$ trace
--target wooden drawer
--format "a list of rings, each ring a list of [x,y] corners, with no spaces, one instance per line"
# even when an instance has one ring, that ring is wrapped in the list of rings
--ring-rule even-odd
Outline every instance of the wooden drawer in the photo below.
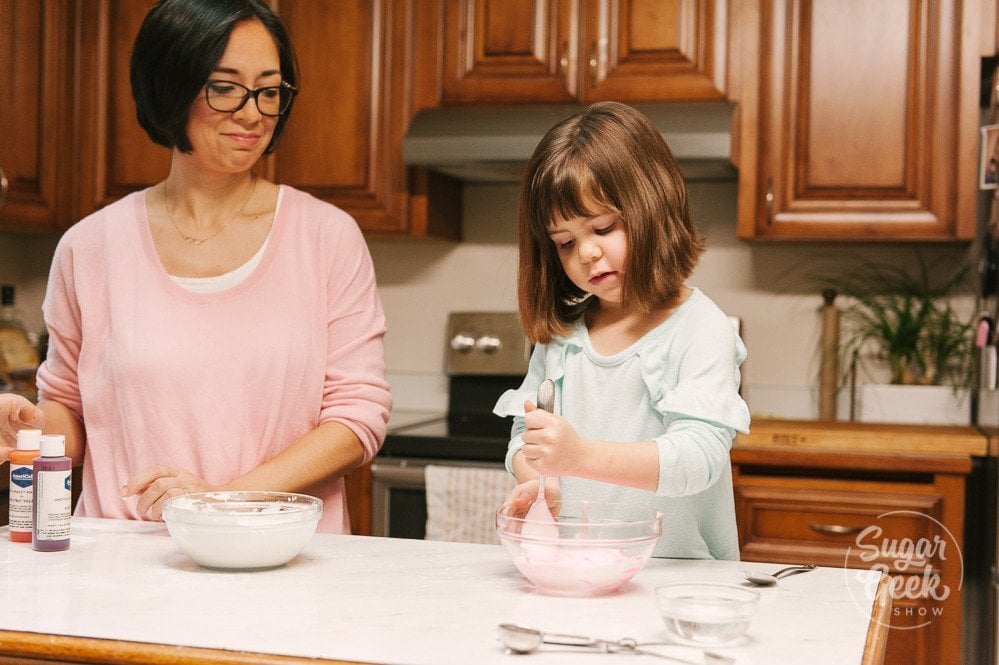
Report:
[[[961,665],[964,566],[966,477],[973,470],[970,456],[919,452],[864,452],[863,447],[901,435],[910,437],[904,444],[914,443],[912,437],[920,433],[926,438],[923,446],[907,446],[918,451],[939,443],[932,429],[872,427],[840,424],[827,427],[817,425],[783,442],[798,447],[736,448],[732,450],[733,478],[742,560],[792,564],[813,563],[826,566],[871,569],[877,567],[892,573],[892,606],[885,658],[886,665]],[[855,437],[854,446],[847,451],[806,449],[840,440],[845,433]]]
[[[787,486],[783,479],[743,478],[736,490],[736,497],[742,555],[744,559],[771,561],[790,559],[830,566],[843,566],[869,569],[878,564],[884,565],[886,571],[921,575],[928,563],[935,570],[947,565],[948,557],[955,556],[953,539],[947,538],[941,524],[941,496],[937,493],[911,491],[903,487],[889,491],[873,491],[867,483],[797,479],[793,487]]]

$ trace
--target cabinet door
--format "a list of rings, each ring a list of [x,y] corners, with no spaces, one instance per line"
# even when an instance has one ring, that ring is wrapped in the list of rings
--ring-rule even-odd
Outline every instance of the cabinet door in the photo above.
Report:
[[[724,99],[726,90],[726,40],[727,0],[589,0],[584,3],[583,35],[580,40],[579,96],[584,101],[613,99],[627,101],[654,101]]]
[[[576,95],[578,0],[444,0],[442,33],[443,59],[441,101],[445,104],[531,102],[568,102]]]
[[[725,32],[727,0],[445,0],[443,20],[442,104],[534,103],[601,100],[650,101],[717,99],[725,97]]]
[[[930,0],[755,0],[747,14],[741,79],[739,169],[739,236],[777,239],[924,240],[969,239],[974,235],[979,78],[977,2],[937,2]]]
[[[77,4],[79,32],[78,65],[79,86],[75,130],[79,140],[78,163],[73,166],[76,175],[72,222],[130,193],[153,185],[166,177],[170,167],[170,150],[153,143],[138,123],[131,91],[129,70],[132,45],[143,19],[156,0],[87,0]]]
[[[0,166],[9,184],[5,203],[0,210],[0,227],[8,229],[51,230],[63,225],[69,198],[67,185],[68,166],[66,158],[70,151],[69,121],[72,108],[60,103],[70,96],[71,47],[72,24],[68,2],[56,0],[0,0],[0,84]]]
[[[268,167],[268,174],[277,181],[299,188],[349,211],[367,234],[455,236],[457,228],[435,225],[436,218],[420,206],[428,199],[422,191],[435,185],[414,176],[414,211],[410,210],[408,174],[401,160],[401,141],[411,115],[412,104],[407,95],[413,38],[414,3],[385,0],[338,0],[332,3],[309,0],[281,0],[277,7],[294,43],[300,68],[300,91],[287,127]],[[456,215],[446,221],[456,223]]]

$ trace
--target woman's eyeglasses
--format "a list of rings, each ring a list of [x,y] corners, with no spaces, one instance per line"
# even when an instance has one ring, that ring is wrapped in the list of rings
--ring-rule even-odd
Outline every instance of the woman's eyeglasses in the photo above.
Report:
[[[206,101],[211,109],[222,112],[233,113],[241,110],[252,96],[260,113],[265,116],[277,117],[286,112],[298,89],[284,81],[278,86],[269,86],[252,89],[235,82],[220,80],[209,80],[205,86]]]

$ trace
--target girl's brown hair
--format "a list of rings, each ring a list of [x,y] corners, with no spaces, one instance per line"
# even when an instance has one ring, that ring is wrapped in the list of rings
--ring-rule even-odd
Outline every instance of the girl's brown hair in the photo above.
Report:
[[[550,224],[577,217],[590,217],[613,212],[619,214],[627,234],[629,253],[625,268],[623,305],[645,312],[674,300],[704,251],[704,239],[691,222],[686,188],[678,164],[662,135],[641,112],[621,103],[598,102],[559,123],[545,134],[528,163],[519,200],[519,257],[518,284],[520,315],[526,334],[532,341],[546,343],[556,335],[564,335],[586,305],[581,299],[586,295],[567,278],[549,234]]]

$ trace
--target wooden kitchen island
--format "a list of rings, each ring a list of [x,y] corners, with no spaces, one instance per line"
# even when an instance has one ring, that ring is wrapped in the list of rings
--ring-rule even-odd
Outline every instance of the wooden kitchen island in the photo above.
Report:
[[[1,529],[0,662],[178,663],[279,664],[297,663],[516,664],[526,657],[507,654],[496,638],[499,623],[517,623],[547,631],[654,642],[664,640],[664,628],[655,607],[653,588],[667,582],[698,580],[741,584],[741,569],[771,571],[772,565],[734,562],[655,559],[618,593],[596,598],[566,598],[541,595],[516,571],[501,546],[317,534],[299,557],[284,567],[264,571],[222,572],[203,569],[178,552],[162,524],[75,517],[70,551],[51,553],[34,552],[29,545],[9,542]],[[883,644],[890,601],[880,574],[827,566],[782,580],[778,587],[761,589],[761,605],[743,645],[718,650],[736,658],[736,664],[874,665]],[[659,658],[629,654],[587,655],[546,646],[544,652],[531,655],[532,662],[554,665],[585,662],[601,665],[667,662]],[[659,648],[697,664],[701,653],[686,647],[668,646]]]
[[[974,465],[990,454],[987,437],[976,428],[756,419],[749,435],[738,435],[732,455],[741,556],[748,561],[814,562],[820,565],[882,570],[894,576],[892,630],[888,631],[887,665],[959,665],[962,661],[964,595],[980,552],[973,551],[980,533],[970,534],[966,524],[966,505],[970,506],[973,530],[985,525],[971,481]],[[969,665],[980,657],[975,644],[968,646]]]

